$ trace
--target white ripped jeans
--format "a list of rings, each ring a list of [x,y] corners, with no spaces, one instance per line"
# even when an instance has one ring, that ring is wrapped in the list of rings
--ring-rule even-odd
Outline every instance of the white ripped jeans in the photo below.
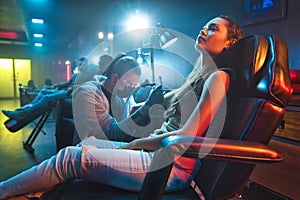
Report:
[[[67,147],[58,152],[58,154],[27,170],[7,180],[0,183],[0,199],[4,199],[13,196],[47,190],[58,184],[71,179],[84,178],[84,179],[117,187],[122,189],[134,191],[139,191],[147,171],[148,171],[153,156],[153,152],[147,152],[140,150],[124,150],[116,149],[125,143],[96,139],[92,137],[84,139],[78,146]],[[176,167],[173,167],[166,189],[168,191],[178,190],[187,187],[193,178],[190,173]]]

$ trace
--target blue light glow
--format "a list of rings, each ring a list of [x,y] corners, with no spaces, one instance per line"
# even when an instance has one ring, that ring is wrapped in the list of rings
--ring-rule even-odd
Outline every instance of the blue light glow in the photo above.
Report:
[[[257,86],[258,89],[263,91],[267,90],[267,84],[266,80],[264,80],[260,81],[260,82]]]
[[[263,0],[263,8],[267,8],[274,7],[274,3],[273,0]]]

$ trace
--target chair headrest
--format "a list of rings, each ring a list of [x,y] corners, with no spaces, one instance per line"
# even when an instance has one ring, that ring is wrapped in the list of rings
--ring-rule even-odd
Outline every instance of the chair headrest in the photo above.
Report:
[[[284,107],[288,102],[292,93],[291,84],[289,74],[288,59],[287,46],[284,41],[272,35],[263,36],[257,35],[251,35],[245,37],[237,42],[234,46],[225,51],[216,58],[216,63],[219,68],[229,68],[233,70],[235,74],[236,80],[234,80],[234,88],[236,88],[239,96],[262,98]]]

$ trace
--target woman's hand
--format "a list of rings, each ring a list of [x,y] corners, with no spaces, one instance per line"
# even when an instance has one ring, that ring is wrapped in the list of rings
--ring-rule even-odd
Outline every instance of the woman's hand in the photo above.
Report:
[[[142,139],[137,139],[133,141],[119,147],[119,149],[126,149],[135,150],[146,149],[146,144],[150,142],[146,140],[148,139],[146,138],[140,138]]]
[[[158,148],[160,144],[163,139],[169,136],[174,135],[177,133],[175,132],[170,132],[159,135],[157,135],[154,137],[149,136],[151,137],[137,139],[118,148],[120,149],[124,149],[139,150],[144,149],[142,150],[154,151]]]
[[[133,141],[129,143],[127,143],[119,147],[118,149],[132,149],[130,150],[134,149],[134,142],[137,140]]]

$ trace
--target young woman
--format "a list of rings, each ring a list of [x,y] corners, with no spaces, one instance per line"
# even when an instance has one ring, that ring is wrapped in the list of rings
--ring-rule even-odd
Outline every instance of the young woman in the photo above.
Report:
[[[163,125],[161,130],[156,132],[149,137],[145,138],[137,139],[129,143],[116,142],[91,138],[85,139],[78,147],[68,147],[62,150],[56,155],[36,166],[7,180],[0,183],[0,199],[27,193],[45,190],[69,179],[82,178],[128,190],[137,191],[140,189],[146,173],[148,171],[154,152],[162,139],[171,135],[186,135],[199,136],[203,135],[208,128],[212,120],[226,98],[226,92],[228,88],[230,80],[230,76],[225,72],[217,69],[213,67],[213,59],[224,50],[231,47],[234,43],[242,37],[241,27],[230,18],[226,16],[218,16],[207,23],[201,30],[195,44],[196,49],[200,52],[208,52],[202,54],[200,65],[194,69],[183,86],[173,93],[174,97],[167,112],[168,121]],[[187,187],[190,183],[193,177],[192,172],[198,169],[199,165],[196,161],[180,162],[185,158],[179,158],[173,168],[168,181],[166,191],[178,190]],[[192,113],[188,114],[180,106],[180,100],[185,98],[189,87],[196,93],[198,102],[192,110]],[[190,117],[183,120],[182,115],[187,115]]]

